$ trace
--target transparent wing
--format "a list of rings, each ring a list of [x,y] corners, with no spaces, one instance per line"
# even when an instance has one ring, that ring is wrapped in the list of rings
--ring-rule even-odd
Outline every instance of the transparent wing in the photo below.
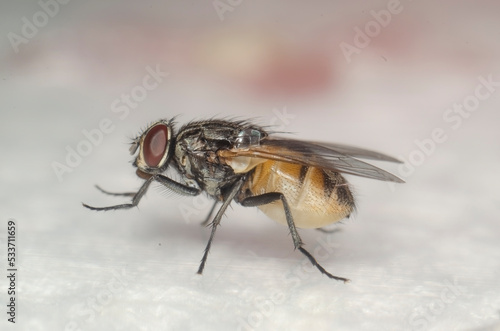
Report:
[[[254,157],[312,166],[348,174],[374,179],[401,183],[405,181],[386,171],[365,162],[356,159],[356,157],[370,159],[397,162],[401,162],[392,157],[372,151],[350,146],[327,143],[308,142],[298,140],[278,138],[266,138],[261,140],[258,144],[247,146],[244,148],[234,148],[230,150],[220,151],[219,155],[223,157],[232,157],[241,156]]]
[[[388,155],[377,152],[370,150],[360,148],[347,145],[333,143],[315,142],[310,143],[312,144],[322,146],[333,151],[346,155],[353,157],[367,159],[382,161],[394,162],[398,163],[402,163],[401,161],[395,158]]]

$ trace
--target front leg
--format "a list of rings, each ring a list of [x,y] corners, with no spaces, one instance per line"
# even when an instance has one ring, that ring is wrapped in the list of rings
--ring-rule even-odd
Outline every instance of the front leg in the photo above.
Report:
[[[88,209],[101,211],[123,209],[128,209],[137,206],[141,199],[145,194],[150,185],[153,181],[157,181],[169,189],[173,191],[178,194],[183,195],[194,196],[200,194],[201,190],[198,188],[191,187],[177,182],[165,176],[161,175],[154,175],[147,179],[141,187],[137,193],[113,194],[111,195],[122,195],[129,196],[133,195],[132,202],[130,203],[111,206],[105,207],[96,207],[90,206],[84,203],[81,204]],[[109,193],[99,188],[99,189],[105,193]]]
[[[133,197],[138,193],[134,192],[130,192],[120,193],[110,192],[103,189],[100,186],[96,185],[95,186],[96,188],[103,193],[108,195],[115,196],[122,196]]]

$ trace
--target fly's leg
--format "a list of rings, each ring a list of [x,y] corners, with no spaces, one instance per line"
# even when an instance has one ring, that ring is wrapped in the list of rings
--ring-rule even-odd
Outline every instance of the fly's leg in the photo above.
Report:
[[[313,266],[315,266],[320,272],[333,279],[345,282],[350,281],[347,279],[342,277],[338,277],[333,275],[324,269],[308,251],[303,247],[303,243],[297,231],[291,212],[290,208],[287,201],[285,197],[282,193],[275,192],[271,192],[256,196],[244,198],[240,203],[244,206],[250,207],[263,205],[275,202],[276,201],[281,200],[284,209],[287,222],[293,241],[295,249],[297,249],[309,259]]]
[[[110,192],[103,189],[100,186],[96,185],[95,186],[96,188],[103,193],[108,195],[115,196],[121,196],[134,197],[137,193],[138,192],[134,192],[116,193]]]
[[[146,193],[149,186],[153,180],[153,177],[152,177],[147,180],[146,180],[137,193],[134,194],[131,203],[117,205],[104,207],[96,207],[90,206],[84,203],[82,203],[83,206],[87,208],[92,210],[103,211],[111,210],[124,209],[128,209],[137,206],[139,202],[144,195]]]
[[[205,249],[199,268],[197,272],[198,274],[202,274],[205,266],[206,262],[211,246],[217,227],[220,223],[221,219],[227,208],[240,190],[243,183],[243,179],[241,179],[232,186],[224,197],[224,200],[222,205],[215,216],[211,224],[212,229],[209,240]]]
[[[200,225],[202,226],[206,226],[209,222],[211,218],[211,216],[213,213],[218,203],[217,201],[216,201],[211,208],[206,218]]]
[[[150,184],[155,180],[169,189],[181,195],[188,195],[193,196],[198,195],[201,191],[200,189],[185,185],[177,182],[165,176],[161,175],[156,175],[152,176],[145,181],[137,193],[110,193],[99,188],[102,191],[107,194],[123,196],[133,196],[131,203],[117,205],[105,207],[96,207],[90,206],[84,203],[81,204],[88,209],[101,211],[123,209],[128,209],[137,206],[142,197],[144,196],[148,189]]]

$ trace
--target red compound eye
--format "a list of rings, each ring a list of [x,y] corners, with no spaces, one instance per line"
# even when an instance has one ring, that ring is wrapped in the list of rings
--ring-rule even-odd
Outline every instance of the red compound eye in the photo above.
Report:
[[[158,124],[149,130],[144,140],[143,146],[143,150],[144,160],[149,167],[157,167],[165,153],[168,143],[168,127],[163,124]]]

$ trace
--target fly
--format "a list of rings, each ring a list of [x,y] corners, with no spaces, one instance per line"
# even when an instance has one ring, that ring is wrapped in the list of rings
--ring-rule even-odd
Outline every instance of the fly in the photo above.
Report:
[[[209,223],[211,215],[218,203],[222,203],[211,222],[211,233],[198,270],[202,274],[218,226],[228,206],[234,201],[246,207],[257,207],[274,220],[287,226],[291,234],[294,247],[304,254],[319,271],[330,278],[346,282],[346,278],[335,276],[325,270],[305,248],[297,228],[321,228],[350,216],[355,207],[354,198],[347,182],[342,173],[380,180],[402,183],[401,179],[392,174],[358,159],[366,159],[401,162],[395,158],[369,150],[332,143],[310,142],[273,136],[262,128],[245,121],[212,120],[191,122],[176,131],[172,120],[162,119],[152,124],[133,141],[130,150],[131,154],[136,156],[133,164],[137,169],[136,174],[145,180],[136,193],[112,193],[99,189],[104,193],[117,196],[125,196],[133,198],[130,203],[104,207],[83,206],[93,210],[106,210],[127,209],[137,206],[152,182],[158,182],[175,193],[186,196],[195,196],[204,192],[214,199],[213,207],[204,223]],[[171,166],[182,176],[180,182],[167,177],[164,172]]]

